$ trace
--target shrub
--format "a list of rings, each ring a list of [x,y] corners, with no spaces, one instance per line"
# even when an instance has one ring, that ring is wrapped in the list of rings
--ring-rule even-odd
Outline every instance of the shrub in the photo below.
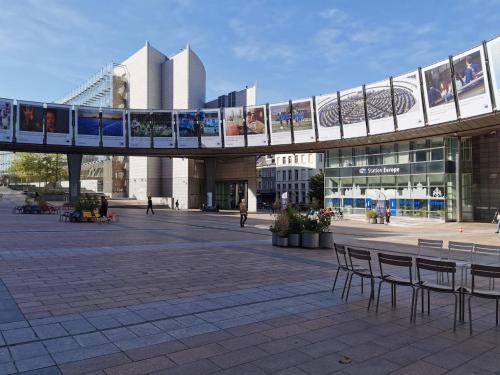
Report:
[[[307,215],[304,219],[304,231],[311,232],[321,232],[322,230],[322,225],[320,221],[318,213],[314,213]]]
[[[271,231],[277,233],[281,236],[283,237],[287,237],[289,232],[289,220],[287,211],[281,211],[281,212],[275,215],[274,221],[270,228]]]
[[[80,199],[76,206],[75,210],[79,212],[86,211],[90,211],[92,212],[97,209],[100,205],[99,199],[96,195],[84,194]]]
[[[373,209],[372,209],[367,212],[367,216],[369,219],[373,219],[377,218],[377,212]]]
[[[289,233],[294,234],[301,234],[304,228],[304,221],[302,215],[297,211],[295,209],[289,208],[287,211],[288,215],[289,225]]]

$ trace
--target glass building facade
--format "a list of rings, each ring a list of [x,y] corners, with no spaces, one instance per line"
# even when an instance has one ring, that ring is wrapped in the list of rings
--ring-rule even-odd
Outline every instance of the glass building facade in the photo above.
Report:
[[[457,220],[457,186],[461,186],[460,200],[462,205],[461,214],[463,220],[473,220],[471,197],[472,182],[471,165],[471,138],[434,137],[411,141],[336,149],[327,151],[325,170],[325,207],[340,207],[345,213],[364,214],[370,209],[374,209],[377,202],[384,201],[393,216],[408,216],[453,221]],[[456,179],[457,165],[460,165],[461,182]]]

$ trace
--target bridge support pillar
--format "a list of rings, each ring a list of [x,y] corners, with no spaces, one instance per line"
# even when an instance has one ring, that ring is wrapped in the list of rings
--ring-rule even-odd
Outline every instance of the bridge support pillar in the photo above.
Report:
[[[69,196],[70,202],[74,202],[74,203],[78,201],[80,196],[81,184],[80,176],[82,160],[82,154],[67,154],[68,169],[69,181]]]
[[[216,207],[215,199],[216,183],[216,158],[204,158],[205,174],[205,200],[208,210]]]

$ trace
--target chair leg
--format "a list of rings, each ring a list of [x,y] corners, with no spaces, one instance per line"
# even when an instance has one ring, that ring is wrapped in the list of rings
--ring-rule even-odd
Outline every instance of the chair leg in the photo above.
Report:
[[[500,300],[496,299],[496,326],[498,326],[499,322],[498,324],[499,320],[499,301]]]
[[[394,307],[396,307],[397,301],[397,296],[396,292],[397,290],[397,286],[395,283],[393,288],[394,292],[393,290],[394,298],[393,296],[394,302]]]
[[[472,321],[471,304],[471,300],[472,296],[469,296],[468,301],[469,320],[470,334],[471,336],[473,332],[472,329]]]
[[[458,299],[457,295],[454,293],[455,300],[454,311],[454,326],[453,330],[454,332],[456,331],[457,317],[457,311],[458,303],[457,299]]]
[[[352,272],[348,271],[346,276],[343,289],[341,297],[341,299],[343,299],[346,291],[346,286],[347,288],[348,281],[350,277],[351,273]]]
[[[374,300],[374,280],[372,279],[370,279],[370,287],[371,287],[368,306],[367,310],[368,309],[369,311],[373,298]]]
[[[345,302],[349,301],[348,300],[349,292],[350,292],[351,284],[354,273],[351,273],[350,277],[349,278],[348,287],[346,295]]]
[[[364,278],[361,278],[361,294],[365,293],[364,292]]]
[[[335,276],[331,291],[331,293],[333,293],[336,285],[337,280],[339,275],[340,269],[340,267],[337,268],[336,276]]]
[[[427,297],[427,310],[429,316],[430,314],[430,290],[428,290]]]
[[[383,280],[382,280],[379,282],[377,296],[376,307],[376,311],[378,314],[379,303],[381,288],[381,284],[385,281]]]
[[[421,288],[417,287],[415,293],[415,302],[413,308],[413,321],[416,322],[416,318],[418,302],[418,296],[420,289]]]
[[[412,285],[412,302],[411,307],[410,322],[414,321],[413,320],[413,315],[415,300],[415,289]]]

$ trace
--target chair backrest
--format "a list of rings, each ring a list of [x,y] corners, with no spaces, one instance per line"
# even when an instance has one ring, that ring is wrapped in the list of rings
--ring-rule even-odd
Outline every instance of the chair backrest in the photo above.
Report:
[[[364,261],[368,265],[368,269],[371,275],[372,274],[373,274],[372,270],[371,261],[371,255],[370,251],[357,248],[354,248],[348,247],[348,252],[351,269],[354,273],[356,271],[354,266],[353,259]]]
[[[88,219],[92,217],[92,212],[88,211],[82,211],[82,216],[84,219]]]
[[[341,267],[349,268],[349,265],[347,259],[347,255],[346,246],[341,244],[335,243],[334,244],[334,248],[337,260],[338,265]]]
[[[474,249],[474,244],[472,243],[461,242],[453,241],[449,241],[448,247],[449,253],[449,257],[451,260],[452,256],[452,252],[461,253],[469,253],[470,259],[472,262]]]
[[[430,259],[417,257],[416,260],[416,264],[418,280],[420,282],[422,281],[421,274],[420,270],[435,271],[433,272],[452,274],[452,284],[454,289],[455,284],[456,264],[455,262]]]
[[[443,240],[422,239],[418,239],[418,254],[421,255],[422,253],[422,249],[428,249],[441,250],[443,247]]]
[[[474,244],[474,252],[478,253],[493,254],[495,255],[500,254],[500,246],[495,246],[478,244]]]
[[[413,262],[412,257],[399,255],[388,254],[382,253],[378,253],[378,257],[381,277],[383,278],[388,276],[383,269],[383,264],[400,267],[408,268],[410,281],[412,282],[412,272]]]
[[[500,267],[498,266],[491,266],[485,265],[473,264],[471,265],[472,285],[472,292],[474,292],[475,284],[475,277],[483,277],[487,278],[492,279],[500,278]]]

